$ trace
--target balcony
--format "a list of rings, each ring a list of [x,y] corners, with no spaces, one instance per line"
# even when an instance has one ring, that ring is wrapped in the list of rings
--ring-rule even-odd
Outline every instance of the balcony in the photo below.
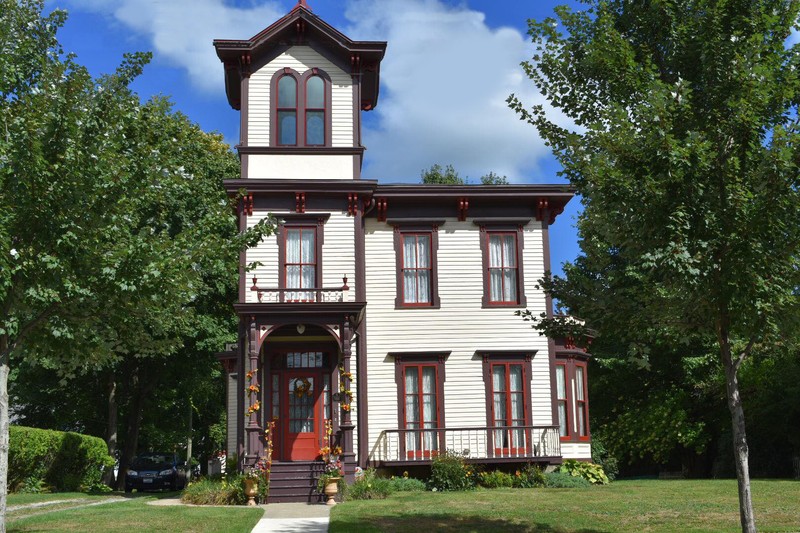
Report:
[[[558,426],[499,426],[493,427],[449,428],[394,430],[381,431],[369,457],[370,464],[387,466],[429,463],[437,455],[447,450],[462,454],[468,462],[483,463],[541,461],[539,462],[561,462],[560,440]]]
[[[257,277],[252,278],[253,283],[249,290],[255,292],[259,303],[327,303],[344,302],[345,292],[350,290],[347,284],[347,277],[343,277],[343,286],[336,288],[285,288],[259,287]]]

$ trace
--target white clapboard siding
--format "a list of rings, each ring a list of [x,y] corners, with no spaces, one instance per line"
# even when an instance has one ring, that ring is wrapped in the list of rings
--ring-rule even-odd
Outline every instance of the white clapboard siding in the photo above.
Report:
[[[387,354],[396,351],[416,352],[450,350],[451,354],[445,364],[445,422],[448,427],[474,427],[487,425],[482,360],[475,355],[476,350],[537,350],[532,362],[532,420],[534,425],[552,425],[551,392],[547,341],[508,308],[482,309],[483,277],[479,229],[472,223],[448,219],[439,229],[438,268],[438,285],[441,309],[395,309],[396,285],[396,263],[392,226],[369,219],[366,229],[366,267],[369,398],[369,447],[373,446],[381,431],[399,427],[394,362]],[[545,296],[534,287],[543,274],[542,235],[540,225],[534,221],[525,227],[523,261],[527,307],[537,315],[545,310]]]
[[[271,80],[275,72],[286,67],[291,68],[301,74],[312,68],[321,68],[331,77],[332,84],[331,121],[332,146],[337,147],[353,146],[354,133],[353,116],[353,83],[350,75],[308,46],[293,46],[269,63],[260,68],[251,75],[249,83],[248,104],[248,146],[268,146],[270,133],[270,88]]]
[[[336,289],[342,286],[342,277],[347,276],[350,290],[343,293],[344,301],[354,301],[355,266],[354,255],[354,219],[343,212],[333,212],[324,226],[324,236],[322,256],[322,288]],[[266,236],[256,247],[247,250],[246,259],[248,264],[258,262],[262,264],[246,274],[246,286],[248,290],[252,283],[251,278],[255,275],[258,280],[258,287],[277,288],[279,284],[279,253],[276,235]],[[247,218],[247,226],[252,227],[269,214],[264,211],[254,211],[253,216]],[[246,303],[258,303],[257,294],[253,291],[246,290]],[[280,212],[272,212],[276,218],[280,218]],[[312,210],[305,214],[314,214]]]
[[[561,454],[564,459],[591,459],[591,444],[587,442],[578,443],[562,442],[561,445]]]
[[[245,179],[274,179],[297,180],[328,179],[354,179],[354,172],[356,155],[335,155],[327,154],[323,155],[301,154],[297,155],[259,154],[252,154],[248,156]]]
[[[226,422],[227,429],[226,450],[229,457],[237,452],[237,438],[236,434],[237,414],[236,404],[237,400],[237,373],[228,374],[226,388],[227,402],[227,418]]]

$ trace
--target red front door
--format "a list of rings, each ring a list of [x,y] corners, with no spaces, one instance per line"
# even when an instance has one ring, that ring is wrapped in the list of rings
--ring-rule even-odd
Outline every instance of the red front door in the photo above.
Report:
[[[297,372],[284,373],[284,385],[285,396],[282,403],[284,407],[282,415],[282,453],[284,460],[297,461],[307,461],[314,460],[319,456],[320,438],[322,432],[323,386],[320,372]]]

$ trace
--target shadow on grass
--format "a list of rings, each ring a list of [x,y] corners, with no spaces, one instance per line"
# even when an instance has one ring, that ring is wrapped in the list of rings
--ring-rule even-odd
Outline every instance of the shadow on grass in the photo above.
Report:
[[[361,518],[354,516],[338,517],[331,521],[329,532],[333,533],[366,532],[409,532],[420,533],[443,532],[476,532],[487,533],[491,532],[518,533],[534,532],[555,533],[608,533],[604,530],[583,528],[575,530],[556,527],[550,524],[542,523],[528,523],[522,524],[512,521],[499,518],[495,519],[476,517],[457,518],[450,514],[431,514],[427,515],[410,515],[405,517]]]

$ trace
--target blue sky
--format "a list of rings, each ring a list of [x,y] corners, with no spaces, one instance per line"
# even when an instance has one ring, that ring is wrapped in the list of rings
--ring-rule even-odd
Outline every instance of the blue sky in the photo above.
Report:
[[[381,98],[375,111],[364,113],[365,178],[391,182],[419,182],[420,171],[436,163],[453,164],[460,174],[474,181],[491,170],[518,183],[563,183],[557,175],[559,166],[531,126],[520,122],[504,101],[512,91],[528,104],[544,103],[518,65],[533,54],[527,34],[527,19],[552,16],[554,6],[566,0],[307,0],[313,12],[353,39],[387,40],[388,46],[381,73]],[[66,52],[76,52],[79,61],[96,76],[115,70],[124,52],[153,51],[154,59],[134,87],[143,99],[155,94],[169,95],[177,108],[208,131],[220,131],[232,145],[238,141],[238,113],[229,107],[224,94],[223,69],[210,42],[214,38],[247,39],[293,8],[297,0],[59,0],[47,2],[47,8],[66,8],[70,17],[58,36]],[[560,272],[560,263],[574,259],[579,251],[574,223],[580,203],[574,199],[550,231],[554,271]]]

